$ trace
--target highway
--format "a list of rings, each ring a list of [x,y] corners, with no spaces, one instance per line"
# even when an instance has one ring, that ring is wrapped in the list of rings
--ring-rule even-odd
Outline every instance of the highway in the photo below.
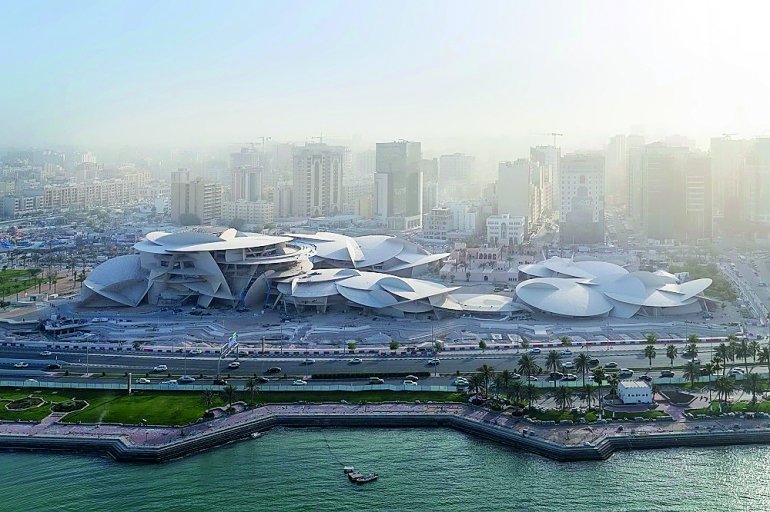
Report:
[[[237,378],[246,378],[253,375],[265,375],[270,367],[281,367],[280,375],[309,377],[315,374],[347,374],[361,378],[378,375],[429,372],[439,376],[430,377],[431,383],[444,384],[452,380],[457,373],[472,373],[484,363],[498,370],[516,370],[521,353],[509,351],[483,354],[479,352],[466,354],[452,353],[439,353],[440,363],[437,368],[429,364],[430,357],[361,357],[360,364],[350,361],[355,356],[337,357],[315,357],[313,363],[305,365],[303,357],[276,357],[240,358],[240,368],[232,369],[226,367],[235,357],[229,357],[221,362],[221,374]],[[28,349],[16,347],[1,347],[0,352],[0,375],[42,378],[63,378],[63,372],[100,374],[104,372],[113,375],[131,372],[138,378],[146,375],[154,379],[165,379],[169,373],[175,376],[186,374],[195,376],[204,375],[210,378],[216,374],[218,360],[209,356],[190,356],[143,353],[130,354],[118,353],[92,353],[88,355],[80,351],[55,351],[49,356],[40,356],[40,349]],[[587,354],[599,359],[601,366],[614,361],[618,367],[630,368],[644,373],[650,364],[643,354],[643,345],[622,345],[611,347],[590,347]],[[665,346],[657,345],[657,356],[653,361],[652,375],[658,375],[661,368],[670,366],[670,361],[665,356]],[[680,355],[673,362],[679,376],[686,360],[681,354],[683,346],[679,345]],[[700,346],[700,356],[703,361],[709,360],[709,344],[703,342]],[[546,351],[532,355],[541,367],[545,367]],[[46,366],[52,363],[62,364],[62,371],[46,372]],[[562,355],[562,362],[572,361],[579,352],[573,346],[571,355]],[[168,367],[168,372],[154,372],[153,367],[163,364]],[[22,361],[30,365],[23,369],[14,369],[14,364]],[[548,374],[542,373],[538,377],[541,381]]]

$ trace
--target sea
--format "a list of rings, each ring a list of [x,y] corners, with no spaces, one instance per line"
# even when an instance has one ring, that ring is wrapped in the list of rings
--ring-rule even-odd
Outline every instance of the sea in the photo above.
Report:
[[[0,452],[0,512],[107,510],[111,512],[134,511],[267,511],[271,512],[454,511],[770,511],[770,446],[746,446],[703,449],[689,448],[615,453],[609,460],[600,462],[560,463],[450,430],[436,429],[275,429],[256,439],[243,441],[169,463],[153,465],[116,462],[106,457],[66,454]],[[358,485],[349,482],[343,473],[344,465],[352,465],[364,472],[377,472],[380,476],[376,482]]]

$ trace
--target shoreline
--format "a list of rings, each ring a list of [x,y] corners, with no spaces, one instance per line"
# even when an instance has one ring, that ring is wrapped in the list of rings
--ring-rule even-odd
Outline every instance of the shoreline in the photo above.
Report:
[[[279,427],[297,428],[312,427],[386,428],[447,428],[503,444],[561,462],[605,460],[617,451],[670,448],[682,446],[699,447],[751,444],[770,444],[770,420],[707,419],[674,423],[638,422],[615,422],[605,425],[539,425],[517,418],[461,404],[380,404],[358,405],[320,404],[290,404],[286,405],[267,405],[225,417],[182,427],[164,427],[97,424],[68,424],[59,422],[63,415],[53,414],[39,423],[0,422],[0,450],[69,452],[106,454],[118,461],[156,463],[166,462],[241,440],[250,439],[251,434]]]

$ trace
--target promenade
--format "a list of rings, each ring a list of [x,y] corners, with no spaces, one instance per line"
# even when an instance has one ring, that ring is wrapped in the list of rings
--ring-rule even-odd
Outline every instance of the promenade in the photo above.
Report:
[[[759,443],[770,443],[770,419],[725,418],[667,422],[615,422],[604,424],[545,425],[532,423],[520,418],[462,404],[440,404],[386,403],[361,405],[335,404],[303,404],[269,405],[183,427],[136,426],[105,424],[71,424],[60,422],[62,415],[54,413],[39,423],[0,422],[0,449],[66,451],[106,453],[118,460],[157,462],[171,460],[249,437],[252,433],[265,431],[278,426],[291,427],[338,427],[403,428],[448,427],[561,461],[599,460],[608,458],[616,450]]]

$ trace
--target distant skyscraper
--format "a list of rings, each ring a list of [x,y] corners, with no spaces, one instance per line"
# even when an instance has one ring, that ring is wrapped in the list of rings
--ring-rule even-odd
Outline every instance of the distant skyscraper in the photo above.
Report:
[[[207,182],[199,178],[191,181],[188,170],[180,170],[172,174],[171,193],[171,220],[176,223],[190,224],[198,221],[202,224],[212,224],[222,217],[222,184]]]
[[[605,169],[605,188],[608,203],[617,206],[625,206],[628,201],[627,186],[628,188],[628,154],[625,135],[620,134],[611,138],[606,150]]]
[[[554,146],[539,146],[530,148],[530,159],[533,164],[537,164],[540,168],[543,175],[543,184],[550,184],[550,197],[543,198],[543,203],[550,205],[552,210],[559,210],[560,206],[559,174],[559,170],[561,155],[561,149]],[[547,185],[544,190],[548,189]]]
[[[261,167],[241,167],[231,170],[232,182],[232,199],[235,201],[243,200],[253,202],[258,201],[262,199],[263,176],[263,171]]]
[[[532,166],[529,160],[519,159],[514,162],[500,162],[498,166],[497,197],[497,211],[499,215],[514,217],[524,217],[529,224],[532,220],[532,183],[531,178]]]
[[[770,138],[761,138],[750,141],[750,147],[746,154],[745,168],[743,173],[741,201],[745,206],[745,211],[742,218],[748,222],[766,225],[770,224]]]
[[[389,229],[402,230],[418,229],[422,227],[423,199],[423,180],[421,168],[421,142],[397,141],[386,143],[377,143],[376,147],[375,204],[375,212],[377,217],[387,224]]]
[[[477,177],[475,174],[476,166],[475,157],[459,153],[442,155],[439,160],[439,196],[441,201],[452,200],[459,200],[468,199],[468,188],[471,182],[477,182]]]
[[[603,242],[605,229],[604,214],[604,158],[601,154],[585,153],[575,153],[566,155],[561,159],[560,168],[560,238],[561,244],[599,243]]]
[[[724,219],[733,224],[744,215],[742,210],[746,207],[741,200],[741,179],[744,175],[744,170],[747,154],[751,147],[750,141],[733,139],[727,136],[716,138],[711,138],[710,145],[711,171],[713,183],[713,209],[715,218]]]
[[[317,144],[307,144],[302,147],[294,148],[293,157],[293,215],[303,217],[330,216],[342,213],[343,209],[343,172],[345,148],[341,146],[332,146],[321,143]]]

